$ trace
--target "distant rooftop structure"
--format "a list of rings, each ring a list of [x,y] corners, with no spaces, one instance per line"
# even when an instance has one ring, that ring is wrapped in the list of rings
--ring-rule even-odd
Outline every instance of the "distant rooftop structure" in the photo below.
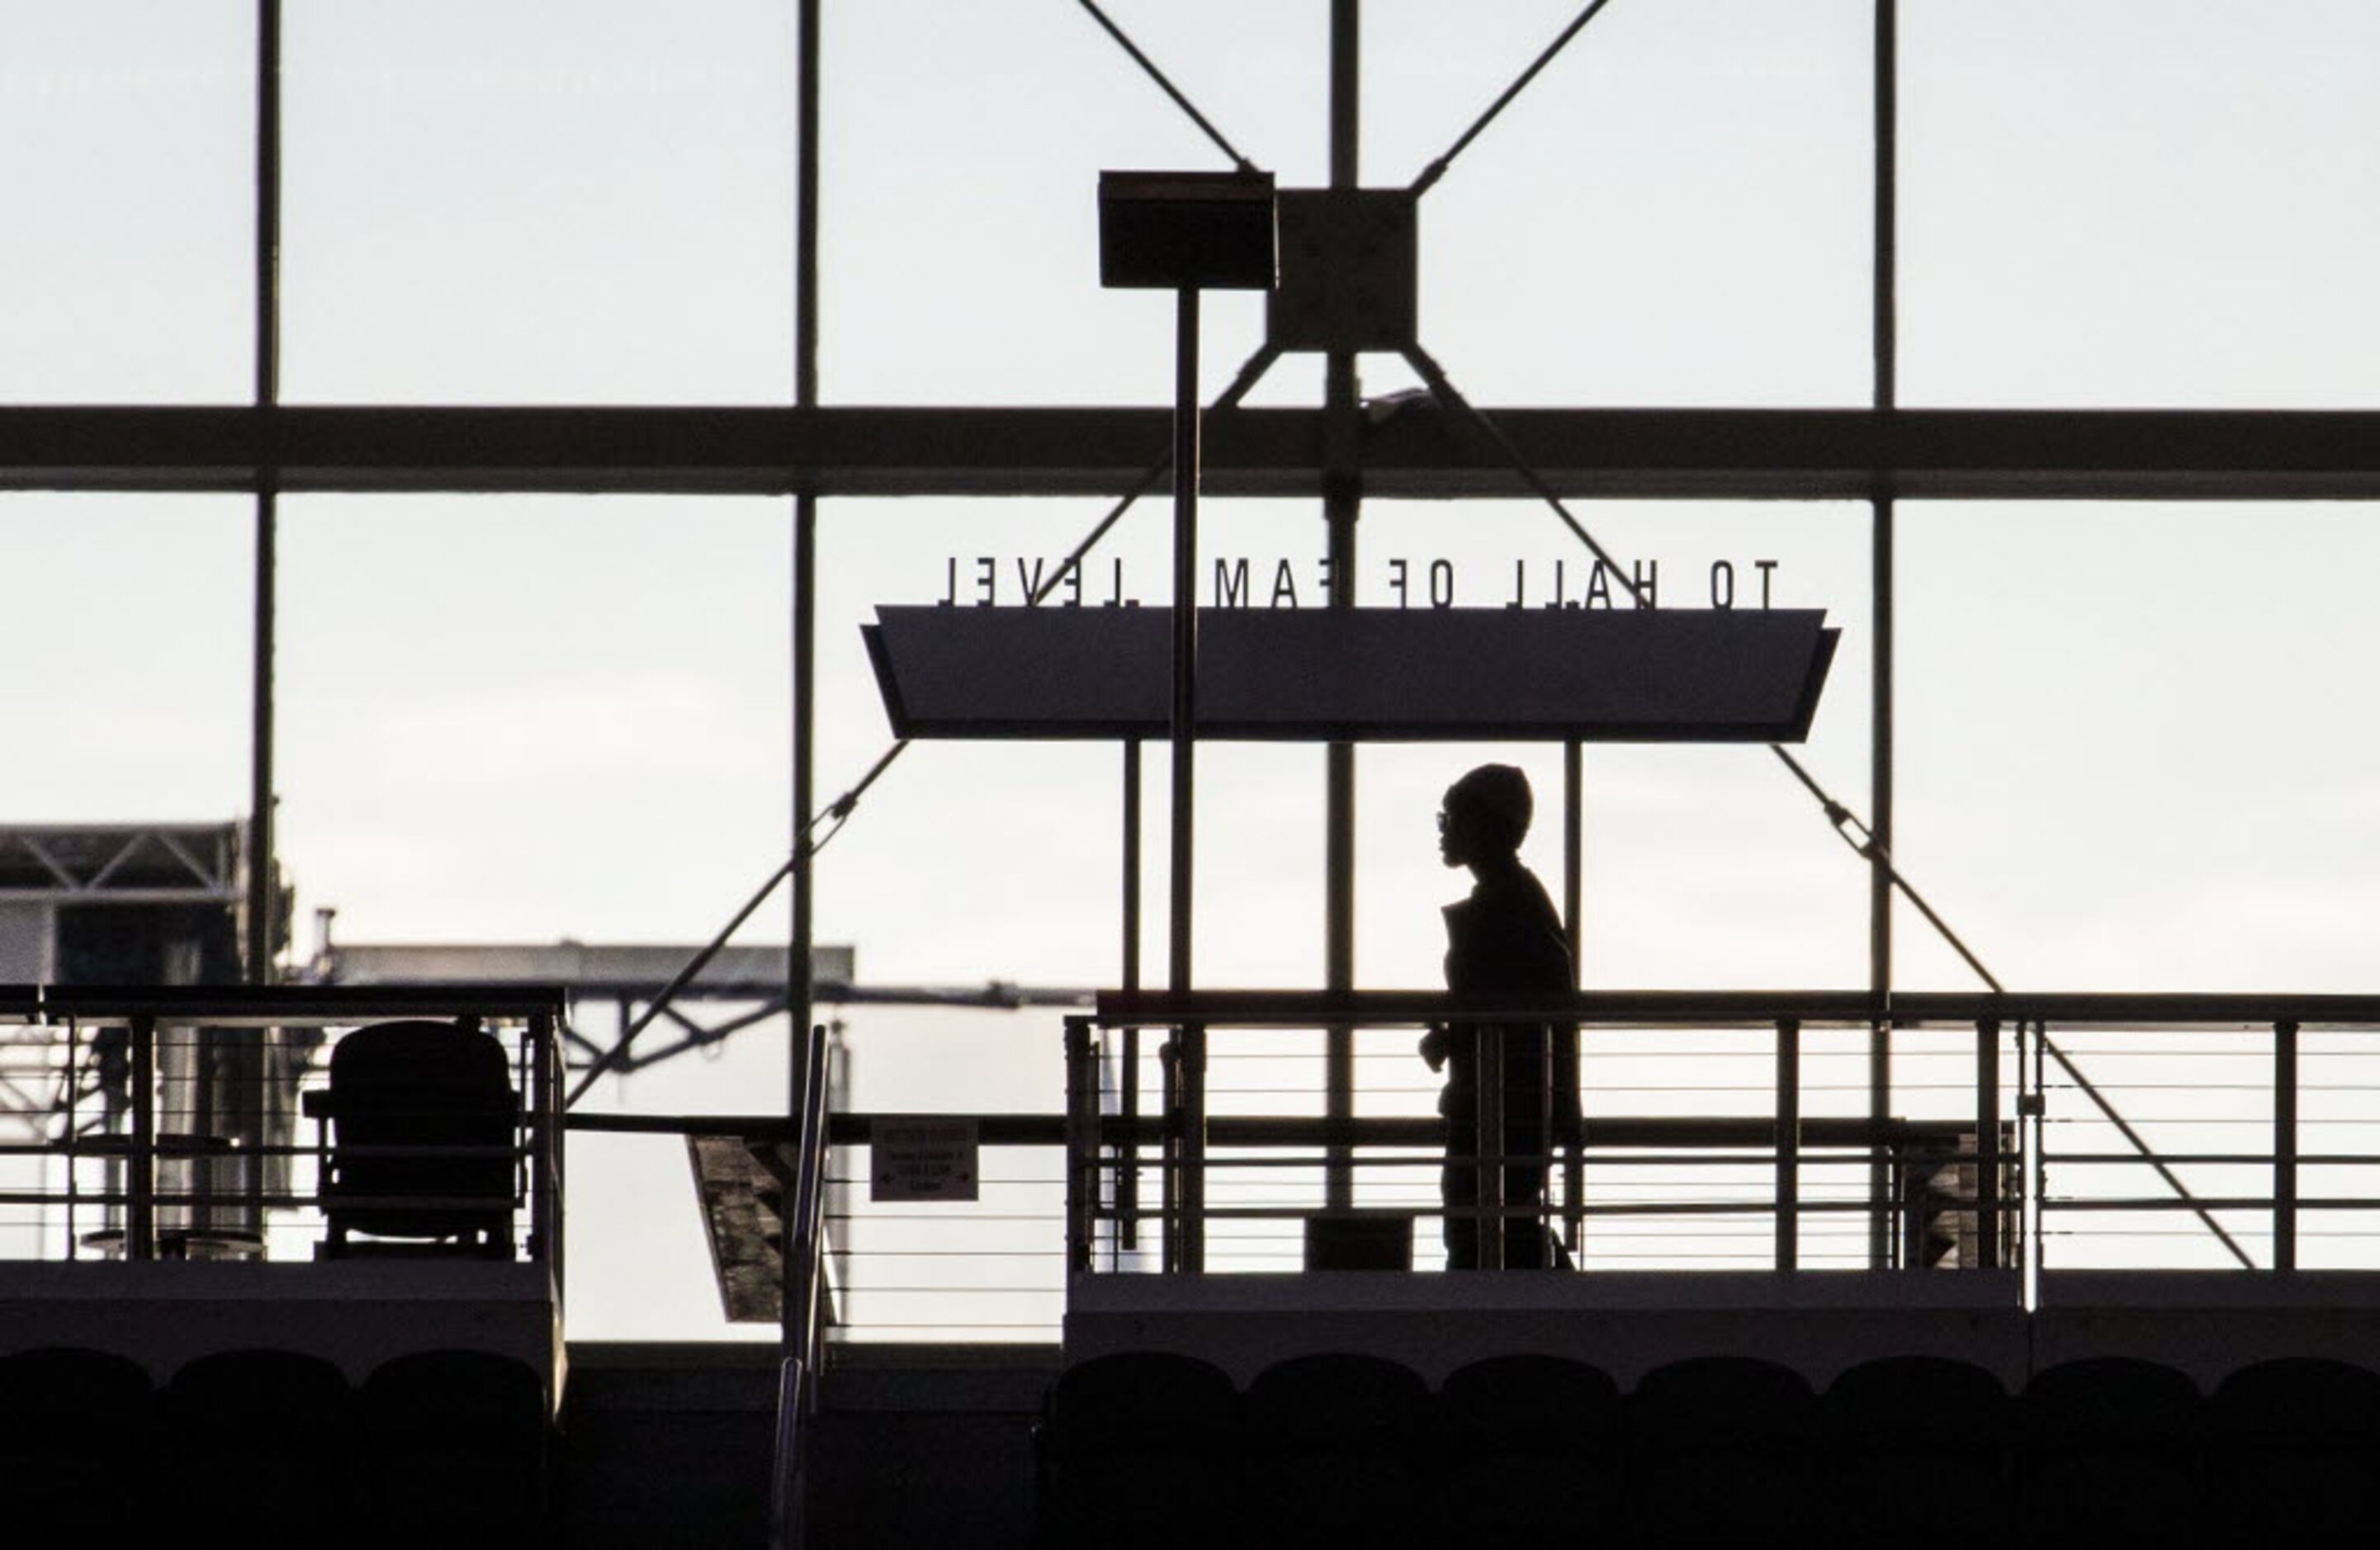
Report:
[[[696,954],[696,947],[662,944],[589,944],[567,939],[551,944],[343,944],[325,947],[317,961],[318,978],[342,985],[373,987],[436,982],[561,985],[581,995],[650,994],[670,982]],[[687,987],[697,994],[711,998],[783,995],[788,978],[789,951],[782,946],[730,946],[722,950]],[[850,988],[855,978],[855,950],[849,946],[820,945],[812,950],[812,978],[821,997]]]
[[[189,902],[237,900],[241,888],[242,827],[234,821],[210,824],[153,823],[0,826],[0,900],[13,902],[91,900]]]

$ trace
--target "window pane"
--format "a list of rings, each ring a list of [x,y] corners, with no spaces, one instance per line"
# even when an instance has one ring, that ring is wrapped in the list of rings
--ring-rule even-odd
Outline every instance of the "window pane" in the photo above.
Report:
[[[249,805],[253,500],[221,496],[102,495],[0,494],[0,548],[15,583],[10,602],[11,649],[0,655],[0,703],[9,707],[8,800],[0,821],[88,823],[223,821],[244,815]]]
[[[1098,278],[1097,179],[1102,168],[1227,169],[1227,160],[1077,6],[949,4],[935,0],[874,0],[830,9],[825,30],[823,272],[822,394],[850,403],[1167,403],[1172,395],[1172,301],[1162,293],[1102,292]],[[1325,8],[1226,0],[1188,6],[1141,2],[1104,6],[1243,152],[1291,187],[1325,177]],[[1262,297],[1220,291],[1206,300],[1204,332],[1210,394],[1262,340]]]
[[[310,402],[783,402],[790,400],[794,50],[788,7],[762,0],[603,0],[556,10],[519,0],[432,0],[395,6],[360,0],[318,0],[290,9],[286,30],[285,397]]]
[[[2003,982],[2028,989],[2355,991],[2370,982],[2369,926],[2380,901],[2367,861],[2380,839],[2380,806],[2368,774],[2380,756],[2366,679],[2380,648],[2367,592],[2380,552],[2379,512],[2366,506],[1903,506],[1900,858],[1904,869]],[[1919,921],[1903,914],[1904,982],[1931,988],[1979,988]]]
[[[782,502],[322,496],[282,503],[281,851],[310,899],[341,908],[340,931],[356,940],[704,941],[783,855],[787,821],[786,516]]]
[[[6,144],[10,217],[0,224],[0,400],[18,402],[242,402],[253,396],[252,296],[255,24],[247,0],[78,0],[72,5],[16,4],[9,8],[0,73],[0,144]]]
[[[820,918],[864,952],[868,977],[898,983],[979,984],[990,980],[1082,985],[1115,983],[1121,961],[1122,755],[1114,743],[921,741],[910,745],[822,855],[816,878]],[[942,599],[955,573],[962,607],[979,596],[971,578],[989,561],[998,604],[1019,604],[1036,561],[1053,566],[1094,527],[1110,503],[1099,499],[1015,502],[832,500],[821,507],[818,790],[821,805],[856,782],[893,741],[859,631],[880,604],[922,605]],[[1144,502],[1087,562],[1084,606],[1099,606],[1118,574],[1127,596],[1161,605],[1170,575],[1166,502]],[[1155,751],[1147,757],[1148,962],[1163,963],[1165,759]]]
[[[1421,204],[1421,337],[1458,386],[1483,404],[1864,405],[1869,399],[1871,4],[1857,0],[1778,6],[1756,0],[1686,0],[1653,6],[1615,6],[1597,17],[1459,159]],[[1519,6],[1450,6],[1412,1],[1366,9],[1366,182],[1403,187],[1454,141],[1578,12],[1569,0]]]
[[[2030,0],[1984,6],[1918,0],[1904,5],[1901,296],[1904,401],[1948,406],[2366,406],[2380,395],[2380,311],[2369,278],[2380,262],[2380,212],[2372,197],[2380,115],[2369,67],[2380,42],[2380,13],[2358,0],[2286,0],[2247,7],[2200,0],[2134,0],[2082,6]]]

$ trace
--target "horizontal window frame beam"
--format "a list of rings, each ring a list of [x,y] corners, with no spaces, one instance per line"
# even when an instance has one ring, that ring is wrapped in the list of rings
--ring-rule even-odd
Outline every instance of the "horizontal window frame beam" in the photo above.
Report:
[[[1113,495],[1135,485],[1168,452],[1170,410],[1157,407],[655,407],[55,406],[0,406],[0,489],[93,491],[218,490],[500,493],[523,491],[904,497]],[[2269,410],[1501,409],[1488,412],[1557,494],[1585,498],[2249,501],[2380,499],[2380,412]],[[1454,414],[1414,404],[1365,427],[1359,454],[1366,493],[1377,498],[1529,499],[1505,456]],[[1238,409],[1211,417],[1205,442],[1204,490],[1215,496],[1312,499],[1323,493],[1326,434],[1321,410]]]

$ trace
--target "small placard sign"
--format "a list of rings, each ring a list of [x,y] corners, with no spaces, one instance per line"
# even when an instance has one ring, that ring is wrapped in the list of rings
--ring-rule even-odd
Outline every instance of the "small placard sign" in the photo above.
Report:
[[[978,1136],[977,1121],[969,1119],[877,1119],[870,1129],[871,1202],[937,1201],[973,1202],[978,1199]]]

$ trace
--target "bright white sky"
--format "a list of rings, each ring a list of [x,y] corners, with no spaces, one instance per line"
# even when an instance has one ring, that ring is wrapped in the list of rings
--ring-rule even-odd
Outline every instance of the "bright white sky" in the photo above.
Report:
[[[2367,684],[2380,540],[2363,506],[1905,505],[1901,526],[1900,859],[2010,985],[2101,989],[2371,989],[2380,782]],[[335,903],[346,940],[701,939],[777,862],[788,830],[787,503],[757,500],[310,496],[283,503],[280,841],[305,907]],[[784,0],[290,0],[286,28],[284,396],[311,403],[783,403],[791,387],[792,20]],[[1912,406],[2372,407],[2380,397],[2379,11],[2360,0],[1903,0],[1902,403]],[[1423,201],[1423,338],[1482,404],[1862,406],[1869,397],[1867,0],[1617,0]],[[821,394],[833,403],[1162,403],[1170,390],[1171,313],[1163,297],[1098,289],[1093,190],[1100,168],[1221,163],[1078,7],[1059,0],[829,0]],[[249,393],[250,6],[243,0],[0,0],[0,399],[18,403],[242,402]],[[249,504],[239,497],[0,496],[14,641],[0,669],[14,746],[0,816],[12,822],[230,817],[246,805]],[[820,860],[820,937],[856,944],[869,981],[1109,983],[1116,976],[1118,758],[1112,747],[917,747]],[[1782,769],[1758,749],[1607,749],[1589,755],[1587,983],[1635,987],[1851,987],[1865,975],[1864,878]],[[889,738],[856,635],[873,605],[939,597],[944,556],[1062,554],[1102,502],[834,501],[822,524],[820,791],[840,791]],[[1319,750],[1214,747],[1202,754],[1200,975],[1209,983],[1315,985],[1322,955]],[[1608,548],[1660,562],[1666,596],[1690,595],[1713,560],[1778,559],[1779,603],[1827,607],[1847,634],[1805,759],[1844,798],[1866,809],[1867,513],[1857,505],[1617,503],[1584,508]],[[1245,151],[1294,187],[1326,175],[1323,0],[1113,0],[1111,9]],[[1407,182],[1576,11],[1572,0],[1366,6],[1366,180]],[[1359,979],[1369,987],[1434,983],[1444,898],[1429,816],[1445,782],[1488,749],[1367,749],[1360,765]],[[1362,600],[1384,605],[1390,557],[1454,559],[1469,602],[1500,602],[1512,560],[1576,559],[1550,515],[1519,503],[1375,503],[1363,525]],[[1050,1104],[1056,1028],[1027,1019],[960,1069],[987,1108]],[[766,1049],[632,1083],[636,1107],[771,1108],[772,1056]],[[1208,504],[1208,551],[1308,563],[1323,535],[1309,503]],[[1220,297],[1208,307],[1209,393],[1259,341],[1257,306]],[[1152,503],[1113,543],[1145,596],[1164,582],[1164,506]],[[1964,988],[1964,971],[1904,916],[1901,983]],[[1161,962],[1162,767],[1151,759],[1151,968]],[[1313,403],[1318,370],[1290,361],[1256,401]],[[1553,813],[1559,757],[1506,748],[1533,771]],[[941,1096],[906,1084],[862,1102],[930,1108]],[[1367,394],[1411,385],[1385,360],[1366,366]],[[1550,880],[1560,858],[1550,822],[1529,852]],[[921,1063],[863,1060],[863,1084]]]

